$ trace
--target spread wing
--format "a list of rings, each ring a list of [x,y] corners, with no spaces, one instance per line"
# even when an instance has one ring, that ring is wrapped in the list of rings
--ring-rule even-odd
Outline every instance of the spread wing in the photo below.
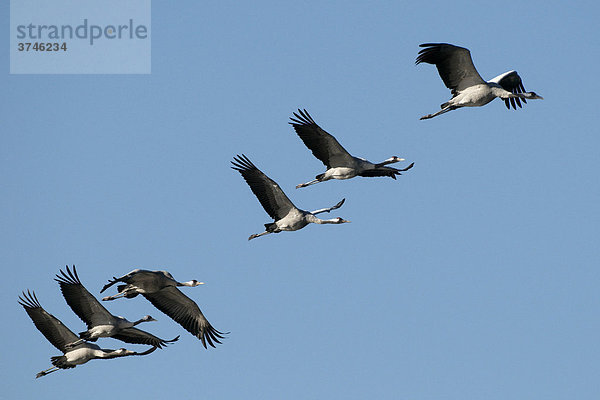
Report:
[[[298,109],[298,113],[294,112],[293,114],[296,118],[290,118],[290,123],[298,135],[304,143],[311,151],[315,157],[322,161],[327,168],[349,166],[353,165],[353,158],[333,136],[321,128],[312,118],[307,111]]]
[[[134,327],[123,329],[117,334],[112,336],[114,338],[128,343],[139,344],[145,344],[154,346],[160,348],[163,346],[167,346],[168,343],[176,342],[179,338],[179,335],[173,339],[169,340],[164,340],[158,337],[147,332]]]
[[[224,339],[224,333],[220,332],[214,328],[204,316],[196,303],[175,287],[171,286],[154,293],[149,293],[143,294],[155,307],[167,315],[183,327],[192,334],[201,340],[205,348],[207,347],[207,341],[210,346],[215,347],[215,343],[221,343],[219,339]]]
[[[74,265],[72,272],[67,265],[66,272],[60,269],[60,274],[57,274],[55,280],[59,283],[61,292],[67,303],[73,311],[87,326],[89,330],[94,326],[114,323],[115,317],[106,309],[100,303],[82,284],[78,277],[76,270]]]
[[[524,93],[526,92],[523,84],[521,78],[516,71],[512,70],[504,73],[496,77],[489,81],[495,83],[499,84],[502,88],[515,94],[520,93]],[[525,99],[516,98],[504,99],[507,108],[510,109],[511,104],[514,110],[517,104],[519,108],[522,108],[521,101],[523,101],[523,103],[527,103]]]
[[[416,60],[416,64],[423,62],[436,65],[440,76],[447,87],[452,90],[453,95],[466,88],[479,84],[486,83],[479,74],[474,66],[469,50],[465,48],[443,43],[427,43],[419,45],[425,49],[420,50]]]
[[[19,296],[19,304],[22,305],[36,327],[46,338],[51,344],[64,353],[66,352],[66,345],[75,342],[80,338],[76,335],[59,320],[51,314],[44,310],[40,304],[34,292],[28,290],[27,293],[23,292],[23,297]]]
[[[284,218],[291,210],[296,208],[294,205],[281,189],[278,184],[267,176],[254,165],[244,154],[234,157],[233,166],[232,168],[239,171],[250,187],[252,191],[258,199],[265,210],[274,220],[278,220]]]

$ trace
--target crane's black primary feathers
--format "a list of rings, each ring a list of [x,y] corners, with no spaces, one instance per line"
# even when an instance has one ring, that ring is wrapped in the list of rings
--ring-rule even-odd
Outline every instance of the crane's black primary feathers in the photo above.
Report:
[[[294,112],[293,114],[296,118],[290,117],[291,124],[298,135],[313,154],[318,159],[328,168],[339,167],[345,166],[352,162],[352,157],[336,139],[336,138],[321,128],[312,118],[307,111],[298,109],[298,113]]]
[[[170,286],[153,293],[143,293],[142,295],[147,299],[158,309],[167,315],[182,326],[189,332],[201,340],[204,347],[207,348],[207,343],[214,348],[216,343],[221,344],[219,339],[223,339],[226,334],[215,329],[204,316],[196,303],[174,286]]]
[[[67,303],[78,317],[85,323],[89,329],[95,325],[108,324],[113,320],[113,316],[109,313],[107,309],[103,307],[83,285],[78,276],[74,265],[72,271],[66,265],[66,271],[60,270],[60,274],[57,274],[55,280],[59,283],[60,289]]]
[[[462,90],[475,85],[485,83],[484,79],[478,73],[473,63],[470,52],[468,49],[444,43],[427,43],[419,45],[425,49],[420,50],[415,64],[419,64],[423,62],[436,65],[439,74],[447,88],[451,89],[453,95]]]
[[[275,181],[271,179],[256,167],[244,154],[237,155],[231,163],[233,164],[232,169],[239,171],[269,216],[275,220],[283,219],[295,206]]]
[[[23,292],[23,297],[19,296],[19,304],[24,308],[36,327],[53,346],[64,353],[67,351],[66,345],[78,340],[78,336],[69,329],[59,320],[51,314],[44,310],[40,304],[34,292],[28,290],[27,293]]]

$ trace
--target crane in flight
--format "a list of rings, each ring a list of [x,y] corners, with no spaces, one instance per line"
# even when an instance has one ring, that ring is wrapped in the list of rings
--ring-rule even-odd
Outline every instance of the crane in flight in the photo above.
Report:
[[[305,227],[310,223],[323,224],[339,224],[351,222],[340,217],[324,220],[315,216],[318,214],[328,212],[340,208],[346,199],[343,199],[334,206],[313,211],[307,211],[297,208],[285,194],[278,184],[257,168],[244,154],[234,157],[232,169],[239,171],[265,210],[274,220],[274,222],[265,224],[265,231],[258,234],[253,234],[247,239],[250,240],[271,233],[278,233],[282,231],[295,231]]]
[[[405,161],[401,157],[393,156],[379,163],[374,164],[365,159],[353,156],[345,150],[335,137],[324,130],[314,121],[307,111],[298,109],[298,113],[294,112],[290,123],[298,135],[316,158],[323,162],[327,169],[324,173],[317,175],[314,180],[297,185],[296,189],[332,179],[349,179],[357,176],[370,177],[390,177],[394,179],[403,172],[413,167],[414,163],[402,169],[397,169],[385,165]]]
[[[444,43],[426,43],[419,46],[424,48],[419,51],[416,64],[423,62],[436,65],[440,76],[447,88],[451,89],[452,97],[449,101],[442,104],[440,111],[423,116],[419,119],[429,119],[447,112],[463,107],[477,107],[485,105],[498,97],[504,100],[507,108],[522,108],[521,101],[526,104],[526,99],[544,99],[534,92],[526,92],[520,76],[514,70],[506,72],[490,80],[486,81],[480,76],[475,67],[468,49]]]

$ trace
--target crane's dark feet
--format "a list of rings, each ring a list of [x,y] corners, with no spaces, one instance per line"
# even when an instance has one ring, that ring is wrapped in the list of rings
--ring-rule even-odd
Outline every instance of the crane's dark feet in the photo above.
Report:
[[[429,119],[433,117],[432,114],[428,114],[428,115],[423,116],[419,119],[422,120]]]

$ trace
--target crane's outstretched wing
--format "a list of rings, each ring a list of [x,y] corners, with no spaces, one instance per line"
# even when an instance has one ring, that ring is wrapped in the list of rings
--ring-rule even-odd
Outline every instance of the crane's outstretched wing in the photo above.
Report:
[[[289,198],[285,194],[276,182],[271,179],[256,167],[244,154],[234,157],[232,169],[239,171],[250,187],[252,191],[258,199],[265,210],[274,220],[278,220],[284,218],[292,209],[296,208]]]
[[[168,340],[164,340],[158,337],[147,332],[134,327],[123,329],[117,334],[111,337],[128,343],[139,344],[145,344],[160,348],[170,343],[176,342],[180,336],[175,337],[174,339]]]
[[[34,292],[28,290],[27,293],[23,292],[23,297],[19,296],[19,304],[22,305],[36,327],[46,338],[51,344],[64,353],[67,352],[66,345],[74,342],[78,340],[78,336],[69,329],[59,320],[51,314],[44,310],[40,304]]]
[[[215,329],[204,316],[196,303],[175,287],[171,286],[154,293],[149,293],[143,294],[155,307],[167,315],[195,336],[201,340],[205,348],[207,348],[207,341],[210,346],[215,347],[215,343],[221,343],[219,339],[223,339],[225,334]]]
[[[457,92],[474,85],[486,83],[477,71],[473,63],[470,53],[468,49],[444,43],[426,43],[419,46],[425,48],[420,51],[416,60],[416,64],[423,62],[436,65],[440,76],[448,88],[452,90],[452,94],[456,96]]]
[[[504,89],[515,94],[520,93],[524,93],[526,92],[523,84],[521,78],[516,71],[512,70],[504,73],[490,80],[489,82],[497,83]],[[516,110],[515,101],[517,106],[522,109],[521,100],[523,103],[527,103],[525,99],[515,98],[511,98],[509,99],[504,99],[505,105],[509,110],[511,105]]]
[[[73,311],[82,321],[86,323],[89,329],[95,326],[106,324],[111,324],[116,319],[82,284],[78,277],[76,270],[74,265],[72,271],[66,265],[66,273],[62,270],[56,276],[55,280],[59,283],[61,292],[67,303]]]
[[[365,177],[384,177],[388,176],[396,180],[396,175],[402,175],[401,172],[404,172],[410,169],[415,165],[412,162],[410,165],[402,169],[399,169],[387,166],[383,166],[376,168],[362,171],[359,175]]]
[[[324,165],[328,168],[348,166],[352,165],[353,158],[333,136],[321,128],[312,118],[307,111],[298,109],[298,113],[294,112],[293,114],[296,118],[289,117],[292,122],[289,122],[307,147],[309,148],[315,157],[322,161]]]

